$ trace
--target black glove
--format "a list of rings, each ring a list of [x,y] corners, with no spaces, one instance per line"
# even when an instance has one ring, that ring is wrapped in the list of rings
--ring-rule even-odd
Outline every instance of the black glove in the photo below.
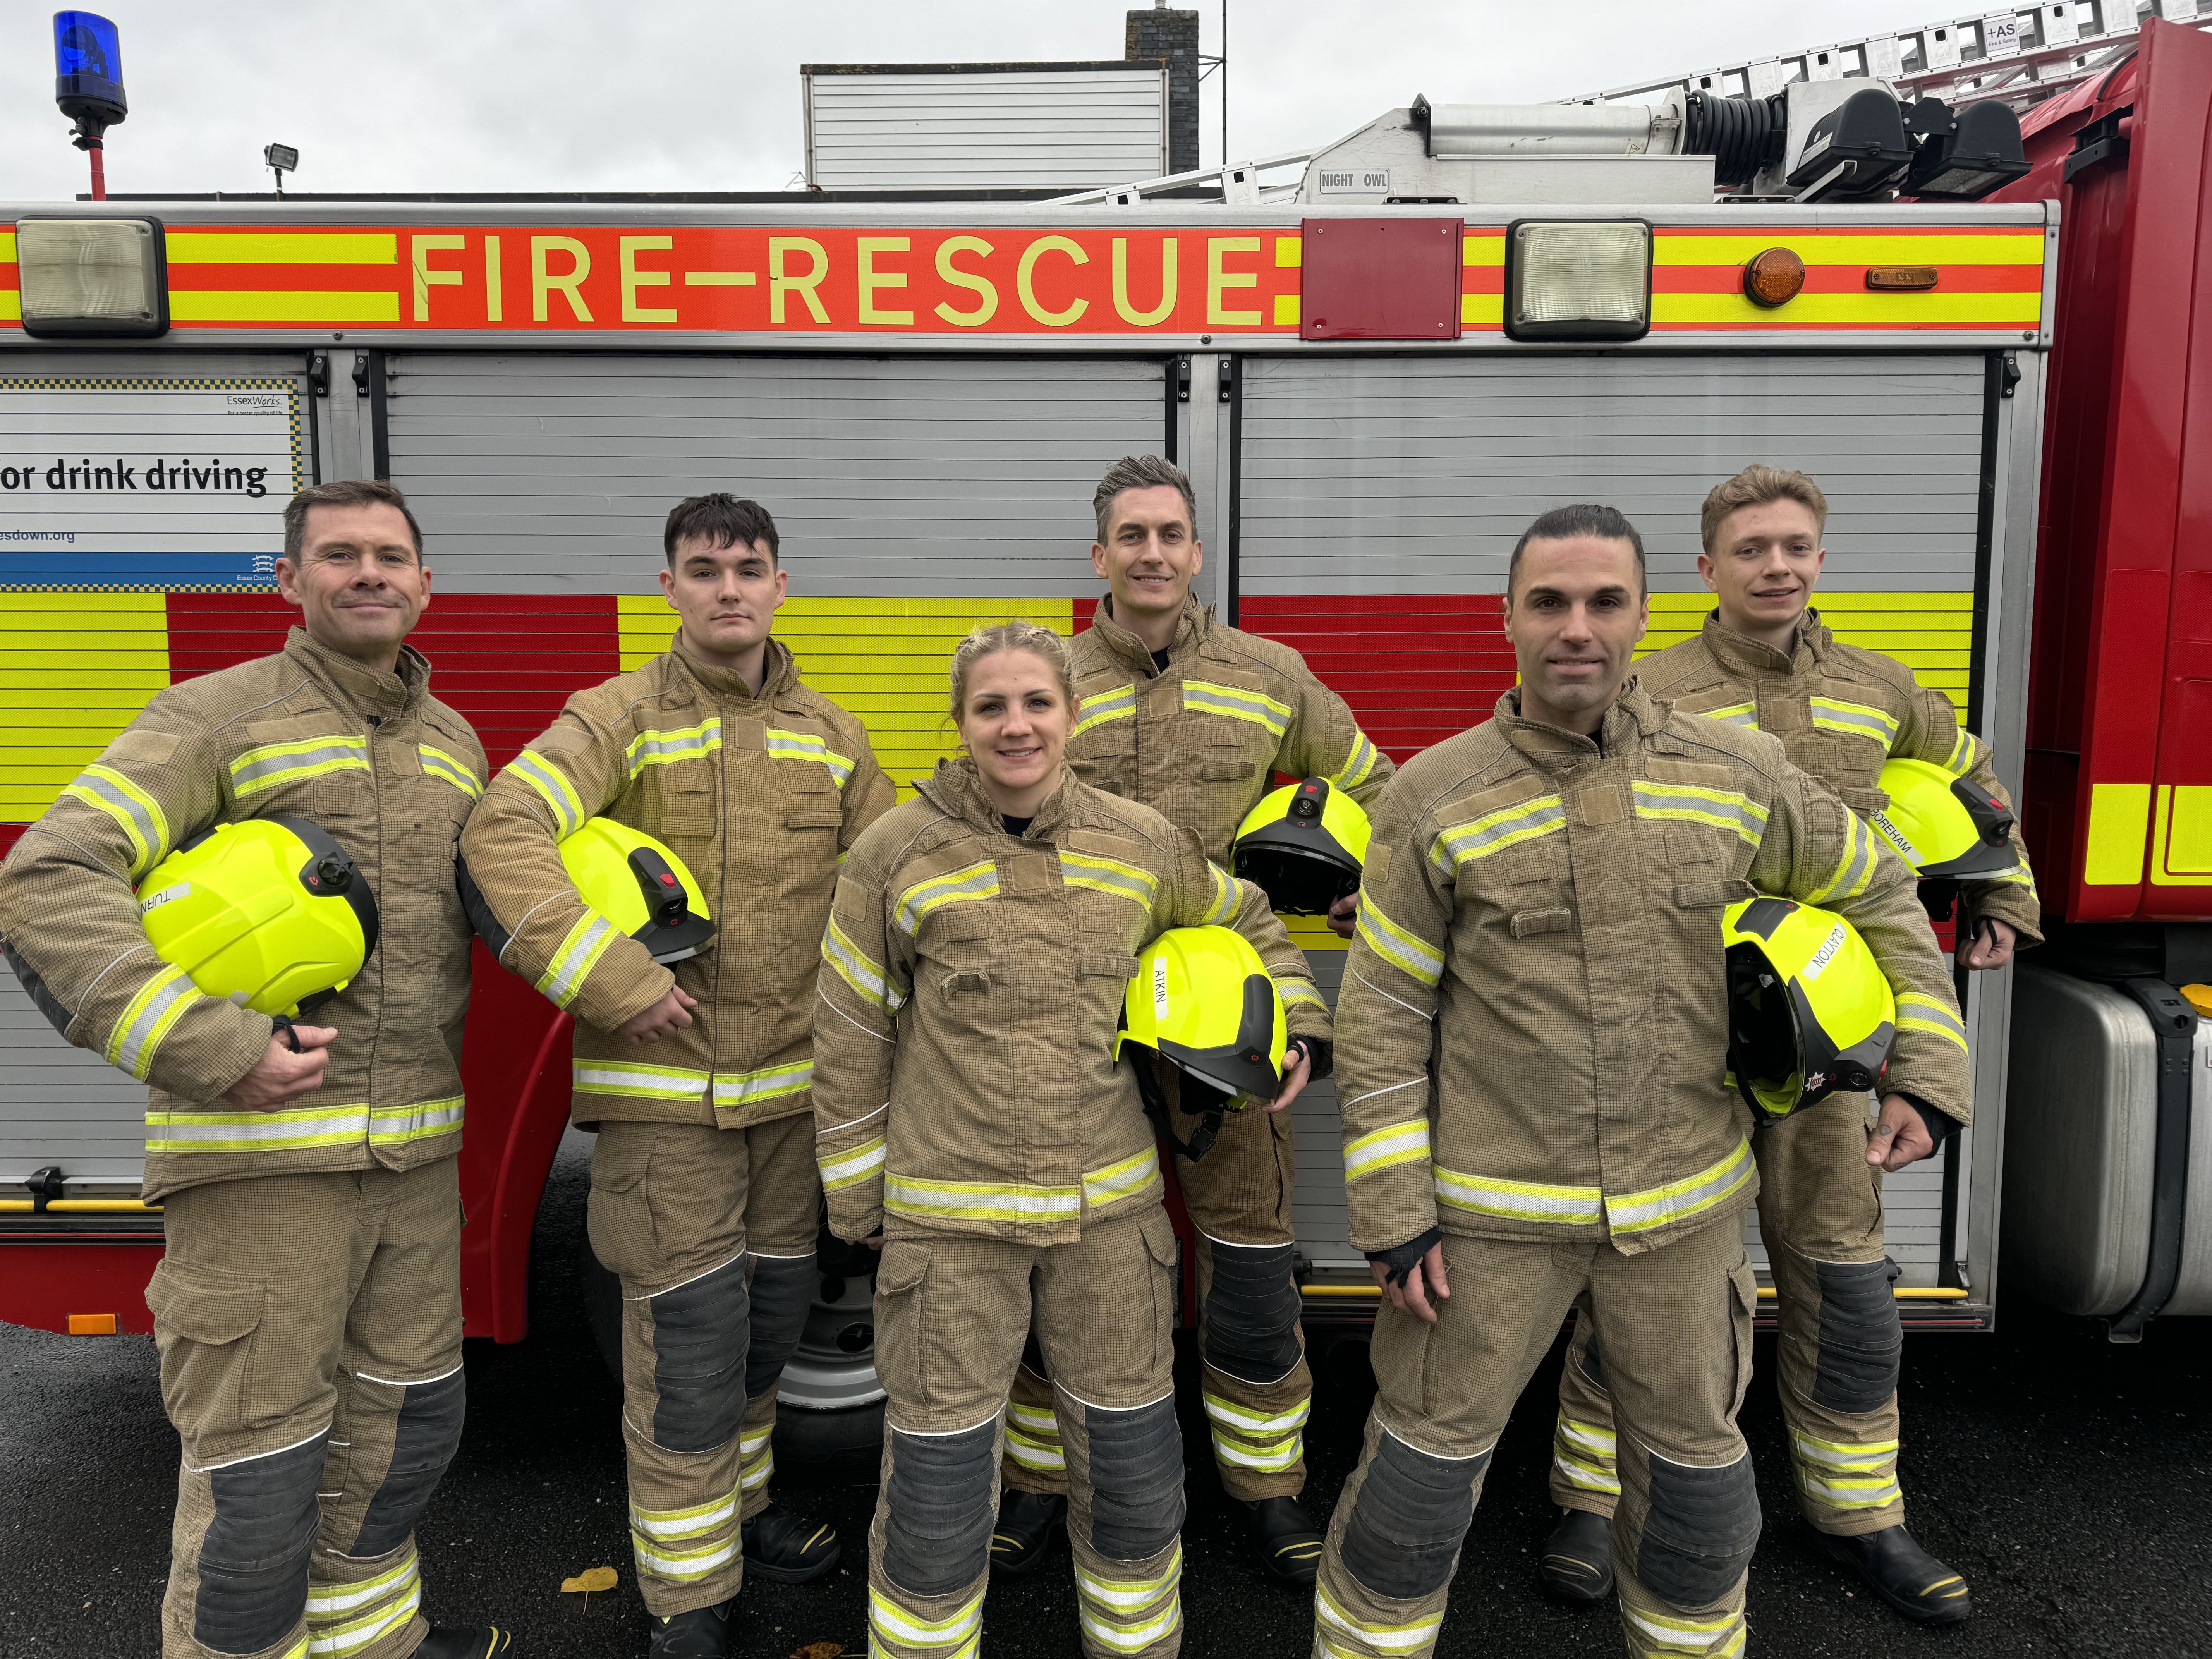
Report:
[[[1389,1250],[1366,1252],[1369,1261],[1386,1265],[1386,1283],[1395,1285],[1403,1285],[1414,1267],[1419,1265],[1428,1251],[1440,1243],[1442,1236],[1439,1228],[1432,1226],[1415,1238]]]
[[[1289,1038],[1286,1047],[1296,1047],[1305,1054],[1310,1068],[1309,1082],[1318,1081],[1331,1076],[1333,1069],[1333,1045],[1328,1040],[1296,1034]]]
[[[1895,1091],[1920,1116],[1938,1150],[1963,1127],[1960,1121],[1913,1094]]]

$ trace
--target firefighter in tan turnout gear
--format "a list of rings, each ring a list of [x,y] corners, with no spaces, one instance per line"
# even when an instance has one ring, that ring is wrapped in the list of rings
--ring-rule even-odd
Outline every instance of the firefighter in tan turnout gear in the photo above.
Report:
[[[1222,624],[1188,592],[1203,564],[1191,486],[1181,470],[1155,456],[1119,461],[1096,489],[1094,567],[1110,588],[1073,650],[1083,712],[1067,751],[1071,770],[1092,787],[1149,805],[1197,835],[1208,858],[1226,871],[1237,825],[1281,773],[1323,778],[1364,805],[1379,795],[1393,765],[1362,733],[1346,705],[1313,676],[1296,651]],[[1292,1265],[1291,1198],[1297,1174],[1288,1115],[1246,1112],[1224,1118],[1217,1139],[1200,1159],[1177,1156],[1176,1177],[1198,1237],[1203,1396],[1218,1466],[1226,1491],[1247,1507],[1266,1570],[1284,1583],[1311,1583],[1322,1540],[1297,1499],[1306,1480],[1303,1436],[1311,1392]],[[994,1537],[994,1570],[1020,1574],[1037,1565],[1065,1512],[1064,1455],[1049,1384],[1030,1363],[1018,1374],[1011,1402],[1004,1504]],[[1200,1120],[1176,1109],[1175,1137],[1187,1144]],[[1344,899],[1332,920],[1348,936],[1353,901]]]
[[[1917,1547],[1904,1526],[1896,1384],[1903,1343],[1883,1238],[1881,1174],[1924,1155],[1959,1126],[1940,1110],[1870,1150],[1863,1096],[1838,1094],[1753,1140],[1762,1178],[1758,1215],[1778,1291],[1781,1401],[1789,1431],[1801,1508],[1824,1551],[1861,1573],[1884,1601],[1916,1622],[1956,1622],[1971,1611],[1966,1582]],[[1987,745],[1960,729],[1950,703],[1892,657],[1838,641],[1808,605],[1824,562],[1825,496],[1806,475],[1756,465],[1713,489],[1703,506],[1701,573],[1717,603],[1698,635],[1643,662],[1639,683],[1680,711],[1774,734],[1795,763],[1831,786],[1857,812],[1877,813],[1887,805],[1878,780],[1893,757],[1929,762],[2008,805]],[[1566,1600],[1600,1600],[1612,1587],[1607,1526],[1620,1491],[1605,1366],[1579,1328],[1563,1374],[1551,1490],[1565,1513],[1545,1549],[1546,1586]],[[2019,941],[2040,941],[2036,890],[2015,830],[2018,869],[2002,878],[1962,886],[1961,959],[1970,969],[2002,967]],[[1932,1018],[1934,1031],[1964,1042],[1943,1015]]]
[[[1735,1421],[1749,1373],[1755,1285],[1741,1243],[1742,1212],[1758,1190],[1748,1110],[1728,1081],[1729,989],[1720,924],[1724,908],[1759,891],[1832,910],[1857,929],[1894,991],[1899,1029],[1882,1109],[1885,1139],[1926,1133],[1908,1096],[1959,1117],[1968,1111],[1965,1048],[1950,984],[1905,867],[1827,787],[1790,763],[1776,738],[1673,711],[1631,678],[1630,659],[1648,615],[1641,541],[1617,511],[1583,506],[1545,514],[1523,538],[1509,572],[1505,622],[1522,678],[1490,720],[1430,750],[1402,768],[1378,806],[1340,1011],[1342,1115],[1351,1231],[1385,1290],[1371,1351],[1379,1389],[1361,1460],[1333,1515],[1316,1606],[1317,1650],[1333,1659],[1409,1659],[1433,1650],[1455,1559],[1498,1434],[1571,1306],[1586,1313],[1615,1405],[1620,1480],[1617,1584],[1627,1647],[1639,1656],[1740,1652],[1745,1582],[1760,1521],[1748,1453]]]
[[[165,1407],[183,1445],[161,1648],[167,1659],[302,1659],[312,1650],[374,1659],[477,1659],[509,1650],[506,1632],[428,1626],[413,1529],[458,1444],[464,1413],[457,1164],[463,1115],[459,1060],[470,983],[470,933],[453,882],[455,843],[483,784],[485,757],[468,721],[428,694],[430,664],[404,642],[431,596],[419,529],[399,493],[383,483],[335,483],[302,490],[286,507],[278,588],[302,614],[282,652],[165,690],[26,832],[0,874],[0,933],[18,980],[64,1036],[150,1085],[143,1199],[163,1205],[167,1251],[149,1286]],[[304,820],[349,856],[379,921],[361,971],[293,1025],[201,990],[152,951],[135,888],[172,853],[218,826],[264,817]]]
[[[1146,807],[1080,783],[1062,763],[1070,732],[1080,719],[1063,641],[1048,629],[1012,623],[976,632],[954,655],[951,702],[964,750],[863,836],[847,862],[822,948],[814,1110],[832,1231],[848,1240],[884,1234],[875,1302],[877,1368],[888,1394],[883,1485],[870,1540],[870,1651],[890,1659],[953,1659],[978,1652],[1005,1401],[1029,1330],[1049,1368],[1066,1467],[1082,1651],[1094,1659],[1179,1652],[1182,1460],[1172,1375],[1176,1239],[1163,1206],[1164,1182],[1133,1066],[1116,1061],[1116,1030],[1140,952],[1168,929],[1230,926],[1255,947],[1285,1006],[1289,1030],[1278,1108],[1302,1089],[1329,1029],[1303,958],[1259,892],[1207,862],[1197,837]]]
[[[790,653],[769,634],[787,585],[772,518],[754,502],[714,494],[681,501],[666,520],[662,587],[681,623],[671,651],[570,700],[559,720],[493,780],[462,843],[466,866],[490,914],[483,921],[499,960],[576,1016],[572,1118],[596,1133],[588,1224],[593,1250],[623,1286],[621,1339],[632,1544],[655,1655],[716,1659],[730,1651],[729,1615],[744,1572],[795,1583],[822,1576],[840,1559],[836,1533],[803,1522],[769,1500],[777,1382],[811,1307],[820,1201],[810,1101],[814,971],[840,860],[894,797],[859,721],[802,682]],[[557,844],[601,815],[662,841],[701,884],[715,933],[713,947],[668,967],[587,906],[564,868]]]

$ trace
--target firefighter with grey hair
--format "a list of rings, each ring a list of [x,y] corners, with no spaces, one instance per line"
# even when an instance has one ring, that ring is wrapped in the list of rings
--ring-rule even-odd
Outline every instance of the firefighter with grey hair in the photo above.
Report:
[[[282,650],[164,690],[26,832],[0,872],[0,934],[18,981],[63,1034],[149,1085],[143,1200],[162,1206],[166,1250],[149,1286],[164,1406],[183,1445],[160,1649],[166,1659],[343,1653],[362,1659],[487,1659],[512,1649],[507,1631],[428,1626],[414,1530],[459,1443],[465,1411],[460,1285],[461,1040],[471,984],[469,929],[455,894],[453,847],[483,787],[486,757],[467,719],[429,694],[430,663],[405,641],[431,598],[420,529],[400,492],[380,481],[338,481],[303,489],[286,506],[278,590],[301,614]],[[192,903],[193,876],[137,893],[173,853],[201,845],[218,859],[228,827],[272,819],[309,845],[315,882],[362,915],[362,965],[329,1000],[278,1017],[212,994],[156,955],[143,916],[158,902]],[[301,919],[264,890],[234,910],[274,931]],[[296,962],[299,936],[280,934],[264,960]]]
[[[1392,763],[1361,731],[1352,712],[1289,647],[1226,625],[1189,592],[1204,563],[1192,483],[1177,466],[1155,455],[1120,459],[1096,487],[1093,568],[1109,587],[1074,647],[1073,672],[1084,712],[1068,746],[1068,766],[1087,785],[1152,807],[1197,835],[1209,859],[1227,870],[1237,826],[1280,774],[1322,779],[1365,805],[1391,778]],[[1322,1540],[1298,1500],[1306,1476],[1302,1431],[1310,1405],[1291,1222],[1296,1169],[1291,1124],[1282,1112],[1231,1115],[1201,1158],[1177,1152],[1176,1178],[1197,1234],[1203,1400],[1223,1486],[1248,1511],[1264,1566],[1273,1579],[1297,1586],[1312,1583]],[[993,1544],[994,1571],[1019,1575],[1040,1562],[1065,1514],[1065,1455],[1051,1390],[1032,1349],[1010,1400],[1005,1501]],[[1200,1117],[1170,1107],[1173,1138],[1194,1150]],[[1348,937],[1356,897],[1338,901],[1331,925]]]
[[[1499,1432],[1571,1308],[1585,1320],[1614,1404],[1620,1498],[1613,1523],[1618,1599],[1629,1652],[1641,1656],[1740,1653],[1746,1580],[1761,1522],[1748,1450],[1735,1422],[1748,1377],[1756,1285],[1741,1243],[1742,1214],[1759,1190],[1749,1109],[1730,1083],[1729,989],[1720,927],[1724,908],[1757,892],[1830,911],[1857,931],[1893,996],[1898,1016],[1884,1112],[1969,1111],[1966,1056],[1951,981],[1916,896],[1914,874],[1828,787],[1790,763],[1774,737],[1674,711],[1639,688],[1630,661],[1649,618],[1642,542],[1613,508],[1583,505],[1544,514],[1514,550],[1504,621],[1521,673],[1489,720],[1427,750],[1401,769],[1378,806],[1340,1012],[1340,1094],[1350,1230],[1384,1293],[1370,1350],[1378,1387],[1361,1459],[1333,1515],[1316,1604],[1316,1651],[1328,1659],[1422,1659],[1435,1649],[1450,1578]]]

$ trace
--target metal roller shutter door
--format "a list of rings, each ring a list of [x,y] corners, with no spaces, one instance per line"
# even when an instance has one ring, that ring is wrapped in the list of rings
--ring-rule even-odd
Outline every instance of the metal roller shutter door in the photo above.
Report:
[[[1984,389],[1984,360],[1966,355],[1692,356],[1651,355],[1512,358],[1263,357],[1245,360],[1242,384],[1238,561],[1239,623],[1295,646],[1353,706],[1369,734],[1401,760],[1482,719],[1515,678],[1510,652],[1498,632],[1505,568],[1518,533],[1547,507],[1583,500],[1620,506],[1644,538],[1654,594],[1650,650],[1693,632],[1710,602],[1696,574],[1699,507],[1708,488],[1754,459],[1808,471],[1831,502],[1822,609],[1842,637],[1895,654],[1965,710],[1971,651]],[[1300,1104],[1300,1246],[1318,1262],[1347,1260],[1333,1093]],[[1884,1182],[1890,1249],[1916,1285],[1936,1283],[1941,1252],[1942,1168],[1925,1164]]]

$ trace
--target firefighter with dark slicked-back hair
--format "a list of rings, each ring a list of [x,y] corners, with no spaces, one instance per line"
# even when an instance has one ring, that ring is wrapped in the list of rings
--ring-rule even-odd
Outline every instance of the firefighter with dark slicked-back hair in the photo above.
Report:
[[[670,651],[570,700],[559,720],[493,780],[462,843],[482,930],[501,962],[577,1017],[571,1117],[596,1133],[588,1224],[593,1251],[622,1283],[621,1349],[632,1546],[656,1656],[720,1659],[732,1650],[731,1613],[744,1575],[802,1583],[830,1572],[841,1559],[837,1534],[769,1501],[777,1385],[811,1308],[821,1202],[811,1115],[812,1015],[818,945],[844,852],[895,798],[859,720],[802,682],[791,653],[770,634],[787,587],[773,518],[755,502],[718,493],[684,500],[668,514],[661,586],[680,623]],[[564,861],[562,843],[611,819],[617,848],[648,842],[647,879],[692,878],[714,930],[706,948],[656,951],[644,928],[626,933],[589,902]]]
[[[1351,711],[1289,647],[1227,626],[1189,593],[1204,562],[1192,486],[1182,470],[1158,456],[1125,457],[1105,473],[1094,495],[1093,568],[1110,588],[1072,649],[1084,714],[1067,747],[1069,769],[1089,786],[1152,807],[1197,835],[1210,860],[1230,871],[1237,828],[1281,774],[1322,780],[1362,805],[1374,800],[1391,775],[1392,763],[1361,732]],[[1171,1076],[1163,1078],[1179,1187],[1197,1234],[1203,1403],[1224,1486],[1249,1512],[1255,1543],[1270,1577],[1294,1586],[1311,1583],[1322,1540],[1298,1499],[1305,1481],[1303,1431],[1310,1401],[1291,1222],[1296,1167],[1291,1122],[1284,1113],[1244,1112],[1223,1118],[1210,1147],[1202,1139],[1206,1115],[1182,1111]],[[1031,1352],[1010,1401],[1005,1499],[993,1546],[994,1571],[1020,1575],[1038,1565],[1065,1514],[1064,1454],[1050,1387]],[[1338,900],[1331,924],[1348,937],[1354,898]]]
[[[1714,488],[1703,504],[1699,569],[1717,603],[1698,635],[1643,661],[1640,683],[1681,712],[1774,734],[1795,763],[1823,781],[1880,830],[1899,809],[1883,790],[1899,780],[1893,762],[1917,763],[1940,794],[1972,792],[2009,845],[1979,863],[2005,867],[1986,878],[1942,881],[1962,908],[1960,959],[1968,969],[1996,969],[2041,938],[2035,884],[1987,744],[1961,730],[1950,702],[1892,656],[1838,641],[1810,604],[1825,559],[1826,496],[1804,473],[1753,465]],[[1870,1151],[1863,1097],[1837,1095],[1757,1142],[1762,1185],[1758,1217],[1778,1292],[1780,1390],[1802,1509],[1822,1551],[1857,1572],[1886,1603],[1916,1623],[1954,1623],[1970,1615],[1971,1598],[1965,1579],[1923,1551],[1905,1528],[1896,1385],[1904,1345],[1883,1236],[1881,1176],[1932,1153],[1960,1126],[1938,1111],[1884,1123]],[[1551,1489],[1564,1514],[1545,1548],[1541,1577],[1551,1593],[1568,1601],[1599,1601],[1611,1588],[1608,1526],[1619,1492],[1611,1401],[1582,1332],[1563,1370]]]
[[[461,1040],[470,989],[470,933],[455,889],[454,846],[483,786],[486,757],[467,720],[429,695],[430,664],[405,641],[431,597],[419,527],[398,490],[379,482],[331,482],[300,492],[286,507],[278,588],[302,613],[282,651],[163,690],[27,831],[0,872],[0,936],[19,981],[65,1036],[150,1085],[143,1199],[162,1205],[166,1250],[149,1287],[164,1404],[183,1446],[161,1641],[164,1659],[343,1653],[362,1659],[489,1659],[512,1648],[504,1630],[428,1626],[414,1528],[458,1445],[464,1416],[457,1158],[462,1133]],[[353,957],[310,986],[295,970],[350,913]],[[233,979],[255,960],[270,966],[260,988]]]
[[[1742,1248],[1742,1213],[1759,1191],[1751,1099],[1732,1073],[1736,985],[1723,925],[1762,899],[1766,927],[1808,908],[1827,912],[1826,976],[1852,975],[1859,1004],[1893,1012],[1874,1026],[1887,1122],[1927,1110],[1966,1115],[1968,1079],[1956,1003],[1906,866],[1828,787],[1790,763],[1775,738],[1670,709],[1631,676],[1631,656],[1649,617],[1641,542],[1612,507],[1568,507],[1540,517],[1513,553],[1504,618],[1521,676],[1489,720],[1409,761],[1377,804],[1339,1017],[1338,1058],[1350,1231],[1384,1293],[1370,1350],[1378,1387],[1361,1459],[1333,1514],[1315,1608],[1316,1651],[1328,1659],[1422,1659],[1434,1650],[1451,1577],[1498,1433],[1571,1308],[1613,1394],[1620,1497],[1613,1522],[1616,1589],[1628,1651],[1648,1657],[1741,1652],[1746,1578],[1761,1517],[1738,1413],[1748,1380],[1756,1283]],[[1786,1138],[1788,1115],[1756,1133]]]

